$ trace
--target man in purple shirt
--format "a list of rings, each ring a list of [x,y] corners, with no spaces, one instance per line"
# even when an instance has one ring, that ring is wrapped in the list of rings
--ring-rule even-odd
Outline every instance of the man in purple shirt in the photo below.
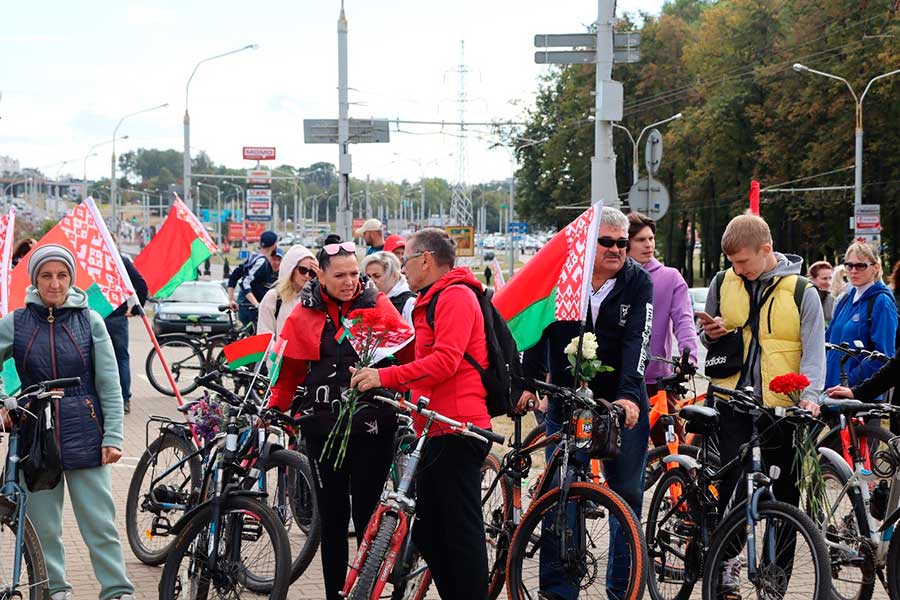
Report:
[[[655,258],[655,221],[639,213],[633,212],[628,215],[629,221],[629,243],[628,256],[638,262],[650,275],[653,282],[653,318],[650,344],[652,356],[672,357],[671,339],[673,330],[678,343],[679,355],[687,348],[690,352],[691,361],[696,363],[698,343],[688,286],[678,270],[665,266]],[[672,367],[666,363],[650,360],[645,372],[646,387],[651,400],[658,390],[657,381],[672,372]],[[658,421],[650,433],[655,446],[662,445],[665,441],[662,423]],[[676,432],[683,438],[684,433],[676,421]],[[669,396],[669,409],[673,410],[675,398]]]

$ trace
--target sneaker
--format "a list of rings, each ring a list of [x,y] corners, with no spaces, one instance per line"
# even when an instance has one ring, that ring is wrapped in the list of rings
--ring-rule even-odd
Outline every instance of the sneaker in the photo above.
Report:
[[[739,593],[736,597],[732,594],[739,591],[741,583],[740,576],[742,568],[741,557],[735,557],[730,559],[726,559],[723,563],[722,568],[722,578],[720,588],[723,593],[728,599],[740,598]]]
[[[54,593],[50,596],[51,600],[73,600],[73,595],[71,590],[65,590]]]
[[[124,407],[124,414],[129,414],[131,410],[130,407],[130,403],[125,403],[123,409]]]

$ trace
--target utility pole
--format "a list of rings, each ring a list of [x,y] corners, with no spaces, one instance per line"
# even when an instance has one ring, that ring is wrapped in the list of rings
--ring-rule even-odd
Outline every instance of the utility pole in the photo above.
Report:
[[[365,210],[366,218],[370,218],[373,216],[372,209],[370,193],[370,176],[368,173],[366,177],[365,198]]]
[[[591,205],[603,200],[609,206],[620,207],[617,188],[615,169],[616,159],[612,142],[612,125],[609,113],[612,104],[618,103],[617,120],[621,120],[623,101],[621,84],[618,88],[618,99],[610,86],[612,82],[613,48],[613,26],[615,19],[615,0],[598,0],[598,14],[596,26],[596,47],[597,57],[595,79],[595,153],[591,162]]]
[[[336,218],[336,230],[343,240],[352,240],[352,214],[350,206],[349,185],[349,177],[351,170],[351,157],[349,153],[349,123],[348,114],[349,110],[348,93],[348,49],[347,42],[348,26],[342,0],[340,13],[338,21],[338,81],[339,105],[338,129],[339,163],[338,204]]]

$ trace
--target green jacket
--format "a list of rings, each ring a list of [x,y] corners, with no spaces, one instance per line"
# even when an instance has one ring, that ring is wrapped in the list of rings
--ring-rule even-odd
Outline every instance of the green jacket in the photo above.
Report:
[[[103,427],[104,432],[102,446],[121,449],[123,441],[123,425],[124,417],[122,396],[117,363],[112,343],[102,318],[98,313],[89,309],[88,314],[91,327],[93,350],[94,383],[101,405],[104,420]],[[0,362],[5,361],[13,356],[13,343],[15,338],[14,323],[14,313],[10,312],[0,320]],[[88,308],[87,295],[80,289],[73,286],[69,290],[64,307],[73,308]],[[26,292],[26,304],[44,304],[33,286],[29,286]]]

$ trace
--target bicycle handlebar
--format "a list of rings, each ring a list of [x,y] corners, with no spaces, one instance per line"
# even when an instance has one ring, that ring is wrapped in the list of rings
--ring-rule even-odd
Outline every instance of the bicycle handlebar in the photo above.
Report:
[[[33,385],[23,390],[16,396],[9,397],[9,396],[3,398],[3,406],[7,411],[12,412],[18,411],[22,408],[20,403],[23,398],[34,397],[39,397],[44,393],[66,388],[75,387],[81,385],[81,377],[71,377],[69,378],[61,378],[44,381]]]
[[[493,442],[499,444],[506,443],[503,435],[478,427],[471,423],[461,423],[432,410],[425,408],[429,403],[428,399],[421,397],[418,402],[412,403],[407,401],[399,393],[393,398],[377,395],[374,398],[399,410],[407,412],[413,412],[447,425],[456,433],[478,438],[486,442]]]
[[[882,353],[874,350],[868,350],[864,348],[852,348],[847,341],[839,344],[828,343],[824,344],[827,350],[833,350],[844,354],[846,358],[861,357],[885,362],[889,360],[889,357]]]
[[[722,387],[714,384],[709,384],[708,388],[708,392],[722,395],[731,398],[731,402],[737,403],[744,409],[748,411],[757,411],[770,413],[778,417],[796,417],[802,420],[815,420],[815,418],[809,410],[797,406],[779,407],[766,406],[758,402],[755,395],[751,392]]]

